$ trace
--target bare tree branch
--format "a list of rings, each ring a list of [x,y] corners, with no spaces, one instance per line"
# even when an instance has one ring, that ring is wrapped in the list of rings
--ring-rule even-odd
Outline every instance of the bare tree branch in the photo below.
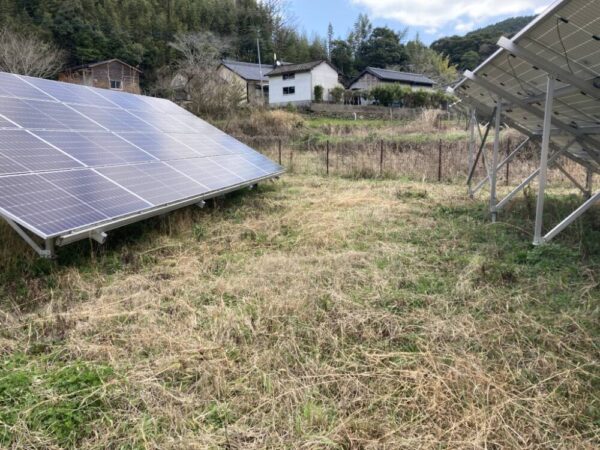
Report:
[[[0,71],[45,78],[52,77],[61,70],[64,65],[66,58],[66,53],[55,46],[31,35],[24,35],[8,29],[4,29],[0,31]]]

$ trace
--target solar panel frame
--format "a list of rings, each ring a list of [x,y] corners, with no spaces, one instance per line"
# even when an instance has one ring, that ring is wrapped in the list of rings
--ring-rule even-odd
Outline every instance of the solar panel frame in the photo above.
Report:
[[[186,206],[279,176],[285,172],[283,168],[168,100],[110,91],[8,74],[0,73],[0,189],[0,215],[41,238],[53,249],[55,243],[63,245],[141,220]],[[53,163],[50,156],[41,154],[41,166],[29,168],[2,152],[2,135],[9,136],[8,132],[27,133],[39,147],[65,163]],[[46,205],[37,212],[19,210],[2,204],[2,185],[9,185],[7,179],[44,187],[33,193],[32,205]],[[74,151],[65,141],[59,142],[51,136],[76,137],[75,144],[104,156],[96,160],[85,157],[84,153]],[[128,173],[146,173],[144,183],[132,184],[126,177],[116,181],[109,176],[118,172]],[[159,192],[149,184],[160,173],[168,173],[173,184],[158,182],[164,192]],[[209,186],[202,183],[196,176],[207,176]],[[127,151],[140,157],[123,158]],[[2,85],[2,79],[8,80],[9,90]],[[36,147],[28,145],[26,150],[30,151]],[[149,195],[152,201],[139,194]]]
[[[539,173],[539,182],[534,244],[543,244],[552,239],[600,199],[600,192],[592,194],[593,173],[600,174],[600,5],[597,0],[559,0],[510,40],[504,37],[499,40],[500,49],[472,72],[467,71],[464,78],[452,89],[476,110],[489,112],[502,104],[500,109],[503,119],[527,136],[540,138],[543,134]],[[552,151],[560,153],[587,169],[586,181],[582,184],[569,175],[570,179],[588,198],[579,208],[548,232],[543,235],[543,214],[547,167]],[[524,186],[538,175],[533,174],[499,203],[495,198],[494,163],[494,168],[489,176],[491,192],[490,207],[492,217]],[[498,139],[498,125],[496,125],[496,139]]]

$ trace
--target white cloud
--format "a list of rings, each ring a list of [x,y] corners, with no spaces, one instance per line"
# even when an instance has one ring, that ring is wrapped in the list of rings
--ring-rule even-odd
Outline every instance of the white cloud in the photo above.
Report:
[[[430,28],[439,28],[449,24],[464,28],[471,23],[475,24],[483,20],[501,16],[522,14],[541,11],[551,4],[553,0],[505,0],[501,1],[493,0],[401,0],[350,0],[355,4],[367,7],[372,17],[395,20],[410,26],[422,26]]]
[[[454,27],[455,31],[459,32],[460,33],[465,33],[475,29],[476,25],[474,21],[468,21],[464,22],[462,21],[458,21],[455,25]]]

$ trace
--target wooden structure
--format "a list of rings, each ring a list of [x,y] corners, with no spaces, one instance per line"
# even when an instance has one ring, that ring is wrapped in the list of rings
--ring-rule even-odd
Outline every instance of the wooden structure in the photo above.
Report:
[[[223,60],[217,70],[220,77],[229,83],[239,86],[240,90],[244,92],[244,103],[265,104],[269,102],[269,78],[265,75],[274,68],[269,65],[262,65],[251,63],[229,60]]]
[[[140,85],[140,80],[141,70],[126,63],[118,59],[112,59],[104,61],[77,66],[65,70],[59,74],[59,81],[83,85],[100,88],[122,91],[137,94],[141,94]]]

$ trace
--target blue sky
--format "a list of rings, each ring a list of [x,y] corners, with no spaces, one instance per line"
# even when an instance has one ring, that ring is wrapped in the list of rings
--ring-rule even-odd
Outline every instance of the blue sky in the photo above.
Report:
[[[329,21],[333,24],[336,36],[346,36],[359,13],[364,12],[368,13],[376,27],[386,25],[393,29],[401,30],[409,26],[409,39],[418,32],[423,41],[430,43],[440,37],[457,34],[462,35],[471,30],[511,17],[538,13],[551,4],[552,0],[398,0],[288,0],[290,13],[295,17],[299,29],[305,31],[310,35],[317,33],[325,37]]]

